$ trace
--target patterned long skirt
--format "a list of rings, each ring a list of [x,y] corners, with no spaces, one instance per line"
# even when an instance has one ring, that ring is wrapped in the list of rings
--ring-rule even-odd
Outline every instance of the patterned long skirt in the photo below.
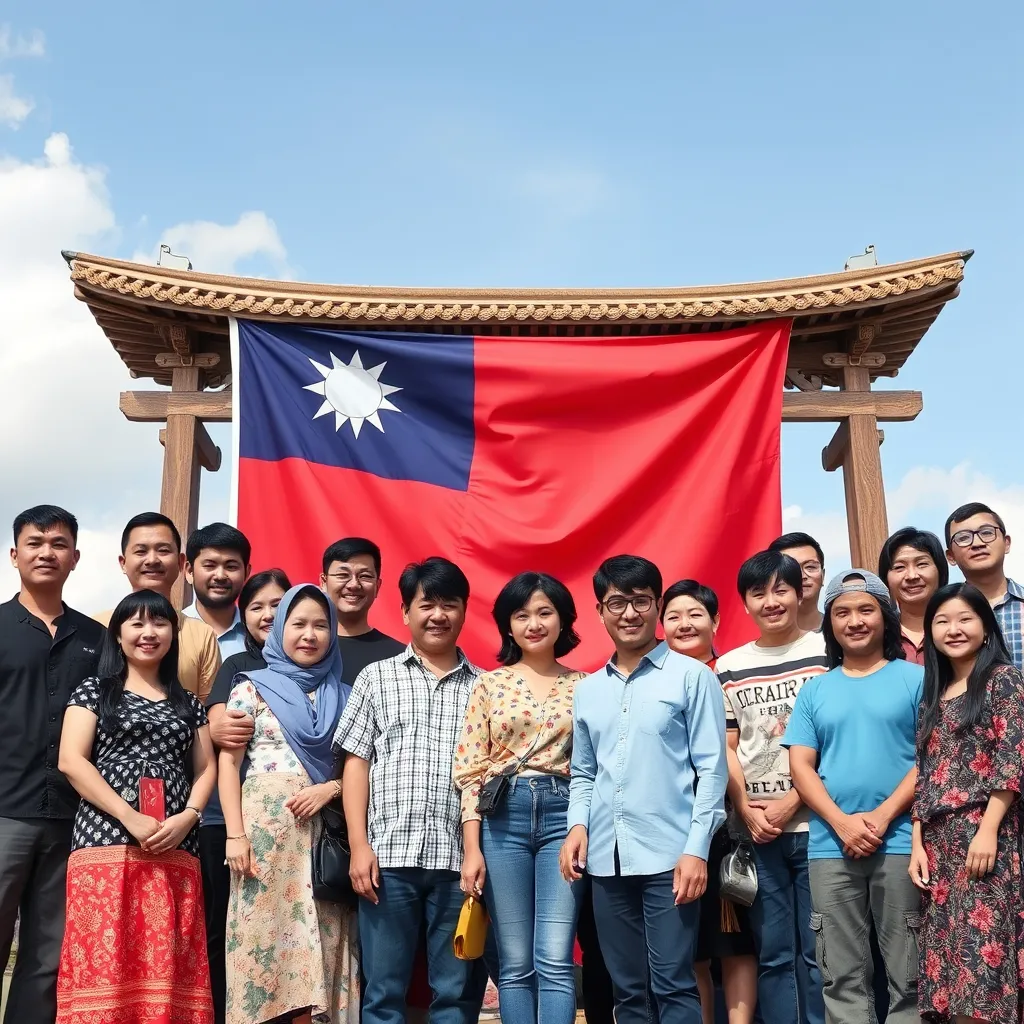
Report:
[[[311,853],[315,835],[312,823],[298,823],[283,803],[311,781],[302,774],[253,772],[245,779],[242,792],[243,818],[256,861],[256,878],[246,878],[232,874],[226,941],[227,996],[226,1017],[228,1024],[261,1024],[279,1016],[311,1008],[314,1016],[335,1024],[358,1024],[360,1002],[356,913],[340,905],[316,901],[312,895]]]
[[[213,1024],[213,1012],[207,956],[201,873],[199,859],[179,849],[163,855],[150,855],[135,847],[115,846],[75,850],[69,858],[67,878],[67,916],[58,979],[57,1024]]]
[[[1021,817],[1018,800],[1005,815],[998,834],[995,870],[977,881],[968,878],[965,866],[968,849],[983,815],[979,808],[962,814],[950,813],[923,824],[923,840],[929,863],[930,886],[923,902],[924,915],[920,936],[919,1008],[924,1021],[946,1022],[960,1015],[1000,1024],[1021,1024],[1024,1016],[1024,914],[1021,910]]]

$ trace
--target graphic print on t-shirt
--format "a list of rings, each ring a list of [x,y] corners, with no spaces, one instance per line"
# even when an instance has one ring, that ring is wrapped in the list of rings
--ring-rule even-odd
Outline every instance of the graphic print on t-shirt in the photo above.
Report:
[[[779,744],[788,724],[797,695],[806,682],[826,671],[824,644],[821,634],[808,632],[790,644],[769,648],[750,643],[721,657],[715,666],[724,692],[727,729],[739,730],[737,754],[745,776],[748,794],[753,800],[778,799],[786,795],[792,787],[787,750]],[[798,814],[787,826],[787,831],[806,829],[806,814]]]

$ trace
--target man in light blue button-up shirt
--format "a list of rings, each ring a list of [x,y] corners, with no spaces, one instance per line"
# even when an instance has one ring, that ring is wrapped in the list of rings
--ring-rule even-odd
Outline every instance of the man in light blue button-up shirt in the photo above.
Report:
[[[655,639],[663,584],[659,570],[647,559],[623,555],[607,560],[593,577],[599,612],[616,650],[604,667],[577,684],[574,701],[574,734],[567,838],[562,851],[562,869],[567,878],[579,878],[585,869],[592,876],[594,909],[600,943],[614,986],[617,1024],[647,1024],[647,979],[655,999],[661,1024],[701,1024],[701,1010],[692,963],[698,928],[698,901],[707,886],[707,856],[712,837],[725,819],[724,798],[728,775],[725,747],[725,719],[720,687],[713,673],[699,662],[674,652]]]

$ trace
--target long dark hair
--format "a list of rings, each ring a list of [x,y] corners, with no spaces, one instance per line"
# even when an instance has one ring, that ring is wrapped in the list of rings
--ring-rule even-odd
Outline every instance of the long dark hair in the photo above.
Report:
[[[178,676],[178,617],[169,601],[162,595],[153,591],[143,590],[131,594],[124,598],[113,611],[103,639],[97,674],[100,680],[98,714],[101,725],[109,729],[117,729],[116,710],[123,696],[128,665],[119,642],[121,628],[128,619],[138,616],[144,619],[165,619],[173,625],[172,644],[160,663],[159,680],[165,691],[170,708],[173,714],[196,725],[195,716],[187,693],[181,685]]]
[[[971,728],[980,722],[984,714],[989,679],[994,669],[1012,662],[994,612],[987,598],[974,586],[968,583],[952,583],[937,590],[928,603],[924,618],[924,680],[921,704],[918,749],[923,750],[937,723],[943,693],[955,676],[951,660],[936,647],[932,633],[933,621],[942,605],[955,598],[961,598],[980,619],[984,627],[985,641],[977,652],[974,665],[967,679],[966,698],[958,728],[962,729]]]
[[[888,661],[905,659],[906,655],[902,641],[902,634],[898,611],[890,601],[875,597],[881,611],[883,622],[883,657]],[[831,604],[826,607],[822,622],[822,633],[825,643],[827,663],[830,670],[839,666],[843,663],[844,652],[834,633],[831,618]]]
[[[252,575],[247,579],[240,592],[238,606],[242,619],[242,623],[245,628],[245,644],[247,652],[257,657],[261,655],[262,644],[249,630],[245,622],[245,611],[248,605],[259,591],[271,583],[278,585],[285,593],[291,589],[291,583],[283,570],[278,568],[272,568]]]

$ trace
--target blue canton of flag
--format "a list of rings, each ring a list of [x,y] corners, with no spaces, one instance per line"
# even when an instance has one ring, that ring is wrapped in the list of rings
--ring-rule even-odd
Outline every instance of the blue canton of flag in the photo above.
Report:
[[[386,479],[417,481],[467,491],[474,446],[474,392],[473,337],[394,333],[351,334],[336,331],[274,325],[272,331],[253,321],[239,321],[240,457],[272,461],[294,458],[322,465],[365,471]]]

